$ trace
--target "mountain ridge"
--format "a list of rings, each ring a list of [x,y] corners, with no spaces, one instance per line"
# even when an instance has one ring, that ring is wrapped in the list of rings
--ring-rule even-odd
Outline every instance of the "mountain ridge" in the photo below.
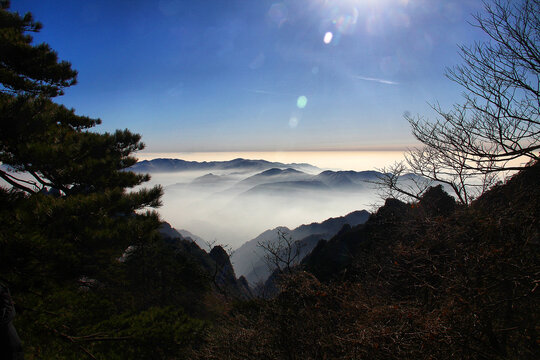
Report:
[[[309,224],[304,224],[292,229],[282,226],[267,230],[240,246],[233,254],[231,258],[237,274],[245,276],[248,282],[253,284],[259,281],[264,281],[270,272],[263,258],[264,252],[258,245],[259,243],[277,240],[280,232],[300,243],[301,252],[300,258],[306,256],[316,245],[319,240],[332,237],[346,224],[357,225],[367,221],[370,214],[367,210],[358,210],[349,213],[343,216],[329,218],[321,222],[313,222]]]
[[[306,163],[296,163],[286,164],[279,162],[272,162],[260,159],[254,160],[239,158],[226,161],[206,161],[200,162],[169,158],[158,158],[156,159],[139,161],[128,170],[136,172],[168,172],[191,171],[197,170],[201,171],[243,169],[253,171],[260,171],[275,168],[292,168],[296,170],[304,169],[310,171],[316,171],[321,170],[314,166]]]

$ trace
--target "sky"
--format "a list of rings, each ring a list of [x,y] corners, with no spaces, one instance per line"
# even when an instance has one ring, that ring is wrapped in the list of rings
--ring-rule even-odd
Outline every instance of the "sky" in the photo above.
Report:
[[[306,0],[284,1],[249,0],[92,0],[12,0],[11,10],[23,13],[30,11],[43,25],[42,31],[35,35],[36,42],[46,42],[79,71],[78,84],[66,90],[66,94],[56,100],[80,114],[103,119],[97,131],[112,131],[127,128],[142,135],[150,153],[246,151],[398,150],[415,144],[404,113],[434,118],[430,105],[438,101],[445,108],[461,100],[461,88],[444,77],[445,68],[461,64],[457,46],[484,40],[480,31],[469,24],[473,19],[471,15],[483,11],[480,0]]]

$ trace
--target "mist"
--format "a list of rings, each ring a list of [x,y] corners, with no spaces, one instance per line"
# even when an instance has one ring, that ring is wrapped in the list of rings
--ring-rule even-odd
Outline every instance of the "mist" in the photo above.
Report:
[[[230,246],[233,250],[263,232],[281,225],[291,228],[314,222],[321,222],[331,217],[342,216],[356,210],[371,209],[378,200],[372,184],[367,183],[351,188],[331,187],[314,180],[318,174],[298,173],[265,179],[258,179],[260,172],[241,172],[233,171],[186,171],[170,173],[151,173],[152,179],[147,185],[160,184],[164,187],[163,206],[157,209],[163,219],[177,229],[185,229],[207,241]]]

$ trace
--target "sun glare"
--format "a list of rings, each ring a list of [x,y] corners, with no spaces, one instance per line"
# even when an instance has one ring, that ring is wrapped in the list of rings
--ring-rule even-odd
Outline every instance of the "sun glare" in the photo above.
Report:
[[[333,33],[331,32],[326,32],[324,36],[323,41],[325,44],[329,44],[332,40],[333,36]]]
[[[373,7],[387,6],[396,5],[407,5],[411,1],[409,0],[341,0],[337,1],[329,1],[332,2],[349,4],[355,6],[360,6],[365,5]]]
[[[395,27],[410,27],[410,20],[407,10],[410,0],[326,0],[321,3],[321,13],[323,17],[323,42],[326,44],[338,45],[341,36],[351,35],[359,31],[363,31],[367,34],[375,35],[386,29],[389,24]]]

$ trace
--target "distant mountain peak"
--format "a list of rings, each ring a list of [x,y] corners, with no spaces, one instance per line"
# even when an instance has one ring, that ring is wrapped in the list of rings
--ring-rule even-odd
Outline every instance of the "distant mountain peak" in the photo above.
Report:
[[[284,169],[276,168],[272,168],[264,171],[257,175],[270,176],[271,176],[283,174],[302,174],[304,173],[300,171],[289,167],[289,168]]]
[[[222,179],[222,177],[218,175],[216,175],[212,173],[209,173],[202,176],[196,178],[192,180],[192,183],[195,184],[206,183],[210,182],[214,182],[218,180]]]
[[[271,176],[276,175],[282,173],[283,170],[278,168],[273,168],[266,170],[259,174],[259,175],[266,176]]]

